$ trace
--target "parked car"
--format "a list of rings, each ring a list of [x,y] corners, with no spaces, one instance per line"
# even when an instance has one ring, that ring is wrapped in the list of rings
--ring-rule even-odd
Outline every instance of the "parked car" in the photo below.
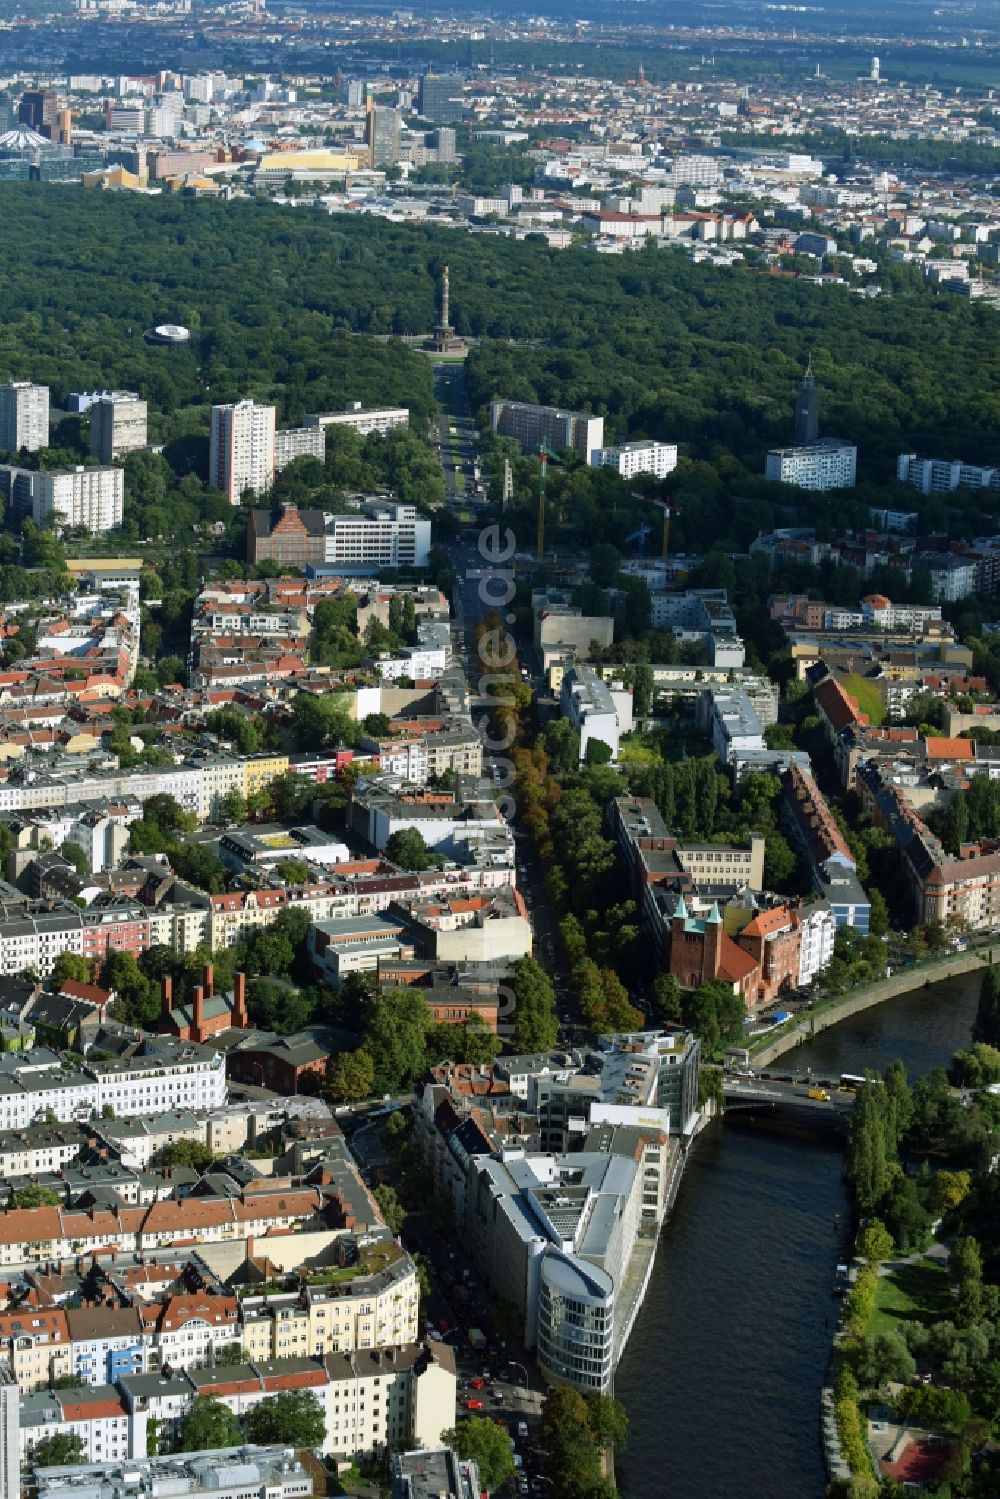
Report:
[[[480,1411],[484,1409],[484,1400],[475,1398],[470,1398],[465,1401],[465,1408],[470,1411]]]

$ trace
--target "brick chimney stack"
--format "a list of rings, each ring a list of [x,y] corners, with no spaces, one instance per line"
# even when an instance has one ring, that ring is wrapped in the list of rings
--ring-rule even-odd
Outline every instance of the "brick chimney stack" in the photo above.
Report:
[[[161,982],[161,1014],[163,1021],[169,1021],[173,1005],[173,981],[171,975],[165,975]]]
[[[205,1010],[204,1006],[205,992],[203,986],[199,985],[193,988],[193,1016],[192,1039],[198,1042],[203,1041],[205,1032]]]
[[[247,1010],[246,985],[246,973],[237,971],[234,978],[234,1002],[232,1023],[235,1028],[244,1029],[249,1028],[249,1020]]]
[[[211,998],[214,994],[214,968],[212,963],[205,963],[203,970],[203,986],[207,997]]]

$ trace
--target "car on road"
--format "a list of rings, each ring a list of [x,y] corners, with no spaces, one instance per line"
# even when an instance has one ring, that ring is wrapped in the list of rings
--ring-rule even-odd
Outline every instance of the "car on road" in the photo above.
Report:
[[[471,1388],[475,1390],[482,1390],[485,1386],[485,1380],[479,1376],[471,1380]]]
[[[470,1398],[464,1402],[466,1410],[473,1411],[480,1411],[485,1408],[485,1404],[482,1399]]]
[[[523,1420],[518,1422],[517,1429],[517,1436],[523,1440],[527,1438],[529,1433],[527,1423]]]

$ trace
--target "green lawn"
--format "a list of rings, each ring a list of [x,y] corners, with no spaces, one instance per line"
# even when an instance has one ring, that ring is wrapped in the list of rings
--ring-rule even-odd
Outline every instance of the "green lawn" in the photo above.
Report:
[[[881,725],[885,719],[885,700],[875,681],[853,672],[841,680],[842,689],[858,702],[860,710],[868,715],[870,722],[873,726]]]
[[[954,1316],[954,1302],[946,1269],[939,1262],[922,1261],[902,1266],[888,1275],[879,1277],[875,1312],[870,1330],[874,1333],[896,1330],[907,1322],[920,1321],[928,1324]]]

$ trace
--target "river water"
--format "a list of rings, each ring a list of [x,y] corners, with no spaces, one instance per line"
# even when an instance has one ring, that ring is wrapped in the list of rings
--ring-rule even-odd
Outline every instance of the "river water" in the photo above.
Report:
[[[665,1225],[647,1298],[616,1376],[615,1392],[631,1418],[628,1447],[617,1464],[622,1499],[646,1499],[663,1493],[673,1499],[822,1499],[826,1478],[819,1441],[819,1396],[829,1353],[836,1307],[832,1297],[833,1273],[847,1213],[841,1146],[788,1137],[731,1123],[713,1125],[695,1142],[674,1209]],[[969,1042],[979,978],[966,976],[901,996],[831,1028],[775,1064],[799,1072],[808,1064],[818,1078],[881,1068],[901,1056],[912,1077],[946,1064],[953,1052]]]

